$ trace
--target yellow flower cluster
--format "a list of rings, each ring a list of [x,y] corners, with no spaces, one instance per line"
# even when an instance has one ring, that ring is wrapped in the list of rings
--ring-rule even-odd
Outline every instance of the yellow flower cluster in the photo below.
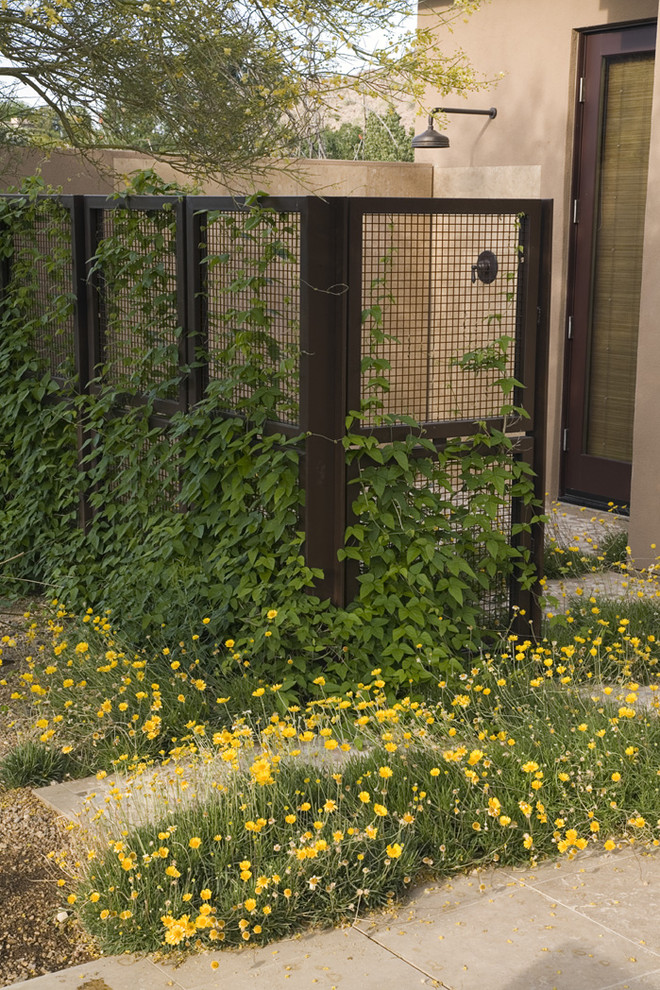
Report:
[[[250,679],[247,694],[255,711],[229,717],[224,710],[231,698],[212,689],[212,676],[201,668],[194,640],[140,653],[122,649],[107,616],[89,614],[84,638],[66,635],[64,613],[51,622],[52,646],[27,665],[21,690],[33,705],[40,737],[63,749],[77,745],[76,731],[86,717],[97,742],[115,737],[116,766],[134,774],[127,784],[110,788],[111,813],[121,816],[123,793],[145,791],[151,759],[163,764],[164,778],[154,774],[152,788],[164,814],[151,842],[128,825],[115,828],[109,815],[110,848],[91,847],[82,862],[85,911],[104,924],[137,934],[148,913],[162,920],[162,942],[169,947],[221,941],[231,944],[270,937],[316,901],[321,905],[368,903],[378,882],[388,891],[407,882],[420,866],[418,834],[435,834],[438,851],[421,862],[448,870],[465,863],[465,850],[481,842],[492,860],[535,859],[554,850],[569,857],[596,843],[610,850],[619,842],[656,836],[656,815],[642,798],[630,799],[630,784],[652,758],[657,680],[655,640],[630,635],[624,618],[619,618],[614,641],[595,616],[591,633],[582,625],[569,642],[533,641],[512,635],[474,661],[474,666],[441,683],[436,700],[394,699],[376,668],[368,681],[343,694],[326,693],[329,677],[316,676],[312,701],[291,704],[280,685]],[[609,684],[592,675],[601,656],[618,669],[618,680]],[[302,754],[307,768],[290,791],[291,767]],[[650,684],[632,676],[642,663]],[[650,695],[651,709],[639,700]]]

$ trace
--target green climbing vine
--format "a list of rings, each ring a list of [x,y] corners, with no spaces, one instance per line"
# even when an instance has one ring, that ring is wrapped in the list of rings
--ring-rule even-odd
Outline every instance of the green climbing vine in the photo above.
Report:
[[[2,484],[6,496],[0,511],[8,586],[25,593],[27,581],[40,581],[72,609],[111,608],[115,625],[133,642],[149,635],[154,649],[175,631],[189,632],[207,618],[194,661],[209,679],[249,669],[294,691],[323,671],[329,690],[345,689],[379,666],[389,684],[405,686],[451,676],[507,616],[505,589],[511,576],[529,585],[535,576],[527,551],[511,545],[507,515],[513,498],[533,504],[533,486],[528,467],[516,459],[506,433],[482,426],[474,437],[435,445],[411,418],[386,416],[379,410],[389,366],[378,354],[382,309],[377,301],[363,314],[375,345],[362,364],[370,382],[366,402],[349,417],[344,445],[355,497],[343,555],[355,569],[356,598],[345,608],[338,608],[314,594],[315,572],[306,565],[300,519],[305,495],[299,484],[301,439],[265,427],[267,422],[295,422],[297,351],[274,331],[273,291],[282,315],[291,300],[276,274],[293,261],[289,247],[290,219],[252,200],[248,212],[207,214],[203,235],[209,245],[222,242],[222,251],[208,251],[205,264],[225,305],[209,314],[209,344],[182,365],[174,268],[175,216],[170,204],[149,211],[114,208],[91,267],[101,293],[106,352],[89,390],[78,390],[70,355],[72,306],[66,210],[34,180],[17,196],[0,199],[0,255],[9,266],[0,315],[0,435],[3,439]],[[202,365],[211,370],[204,395],[189,411],[161,418],[158,404],[177,394],[187,374]],[[500,337],[488,350],[461,358],[467,375],[499,368],[498,388],[510,393],[514,383],[506,373],[506,338]],[[354,427],[375,410],[381,424],[406,422],[412,430],[406,438],[382,444]],[[138,192],[177,196],[179,190],[143,174]],[[77,524],[78,503],[84,491],[93,511],[85,532]],[[77,436],[83,436],[82,457],[77,456]]]

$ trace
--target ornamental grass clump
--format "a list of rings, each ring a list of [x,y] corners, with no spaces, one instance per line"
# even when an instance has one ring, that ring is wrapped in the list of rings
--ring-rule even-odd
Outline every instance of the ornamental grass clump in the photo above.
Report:
[[[0,786],[9,789],[25,787],[39,787],[47,784],[54,780],[59,781],[76,774],[77,767],[66,754],[44,743],[30,738],[21,741],[7,754],[0,761]]]
[[[581,532],[573,531],[568,535],[566,522],[567,514],[560,502],[552,501],[547,514],[544,565],[545,576],[550,579],[576,577],[592,573],[598,573],[627,564],[630,553],[627,535],[617,524],[618,507],[610,503],[607,515],[588,516],[584,507],[579,510],[584,516],[585,529]]]
[[[184,735],[212,718],[207,682],[200,674],[198,657],[189,654],[183,641],[176,647],[157,650],[147,647],[137,651],[123,647],[111,625],[108,614],[94,614],[90,608],[77,623],[55,601],[56,613],[47,621],[46,642],[38,646],[33,656],[29,656],[11,698],[16,704],[27,703],[36,716],[33,722],[40,744],[47,744],[74,760],[82,772],[112,767],[114,761],[127,762],[129,752],[136,761],[157,757],[174,735]],[[194,634],[188,643],[192,651],[200,634]],[[36,622],[27,635],[36,638]]]

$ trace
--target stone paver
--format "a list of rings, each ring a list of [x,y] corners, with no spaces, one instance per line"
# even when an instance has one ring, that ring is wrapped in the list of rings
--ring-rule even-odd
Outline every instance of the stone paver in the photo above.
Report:
[[[555,503],[545,508],[550,519],[545,528],[546,543],[556,541],[557,545],[565,549],[572,545],[577,545],[586,553],[593,553],[605,537],[627,530],[629,519],[625,516],[562,503]],[[637,588],[634,576],[615,568],[604,572],[588,573],[580,576],[549,580],[545,588],[546,595],[556,600],[561,609],[566,599],[581,594],[587,598],[593,595],[614,598],[624,598],[636,595]],[[546,610],[552,612],[554,607],[550,604]]]
[[[568,503],[551,503],[545,506],[549,521],[546,525],[546,538],[554,537],[560,546],[564,546],[576,543],[588,551],[593,544],[600,545],[604,537],[617,533],[628,531],[629,517],[621,514],[572,505]]]
[[[13,988],[27,988],[31,990],[109,990],[183,990],[183,985],[174,980],[172,976],[161,970],[148,959],[127,955],[98,960],[94,962],[74,967],[54,974],[50,974],[13,984]]]
[[[259,981],[264,985],[285,990],[301,990],[313,987],[364,990],[398,990],[409,987],[440,986],[417,960],[404,960],[353,928],[349,927],[283,941],[262,949],[209,954],[193,957],[175,969],[163,965],[162,970],[189,990],[209,990],[226,986],[240,990],[247,990]],[[210,969],[210,959],[216,959],[220,964],[216,972]]]
[[[639,852],[621,852],[611,857],[596,856],[577,871],[564,873],[543,871],[540,877],[523,878],[522,882],[580,915],[593,921],[627,939],[634,945],[648,949],[660,956],[660,856],[654,850]]]
[[[83,813],[86,800],[96,808],[101,807],[110,791],[110,783],[106,781],[100,781],[94,776],[74,781],[68,781],[37,788],[33,788],[33,793],[59,814],[73,821],[78,821]]]
[[[587,856],[584,866],[558,871],[554,864],[544,864],[525,879],[524,875],[494,870],[480,898],[472,897],[464,879],[458,885],[469,898],[457,897],[454,904],[448,903],[446,884],[427,891],[387,923],[376,918],[358,926],[380,944],[411,960],[453,990],[576,990],[603,990],[636,981],[640,986],[660,987],[660,943],[654,932],[654,914],[660,900],[660,864],[655,858],[640,866],[639,856]],[[638,930],[648,935],[644,945]]]

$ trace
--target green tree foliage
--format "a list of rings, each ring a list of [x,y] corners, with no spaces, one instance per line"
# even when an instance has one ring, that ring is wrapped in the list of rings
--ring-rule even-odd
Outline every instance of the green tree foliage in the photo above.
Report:
[[[383,115],[372,113],[368,114],[364,137],[363,153],[362,157],[369,161],[414,161],[414,155],[411,143],[413,135],[413,129],[406,131],[397,112],[391,108]]]
[[[0,144],[49,148],[68,146],[72,144],[60,118],[52,107],[41,105],[32,105],[23,100],[9,97],[0,100]],[[89,114],[85,108],[76,108],[72,106],[69,124],[69,130],[77,143],[87,143],[93,136],[92,125]]]
[[[26,102],[10,97],[0,100],[0,144],[7,145],[24,145],[30,143],[32,124],[32,109]]]
[[[302,157],[342,160],[357,160],[362,157],[363,127],[359,124],[346,122],[336,128],[324,127],[318,134],[301,145],[300,152]]]
[[[105,0],[4,0],[0,13],[0,79],[28,88],[56,115],[71,146],[115,146],[163,154],[182,166],[216,173],[240,171],[290,148],[292,141],[313,133],[312,122],[350,89],[371,97],[420,99],[428,84],[444,93],[474,89],[480,85],[462,53],[441,51],[442,31],[435,25],[401,34],[401,21],[411,11],[407,0]],[[457,0],[437,18],[444,28],[478,6],[477,0]],[[377,28],[382,42],[375,46],[361,41]],[[83,110],[95,127],[76,126]]]
[[[384,112],[368,111],[365,123],[345,122],[335,128],[326,126],[313,138],[301,143],[300,154],[305,157],[345,160],[390,161],[414,161],[414,154],[411,144],[414,128],[406,130],[397,111],[391,107]]]

